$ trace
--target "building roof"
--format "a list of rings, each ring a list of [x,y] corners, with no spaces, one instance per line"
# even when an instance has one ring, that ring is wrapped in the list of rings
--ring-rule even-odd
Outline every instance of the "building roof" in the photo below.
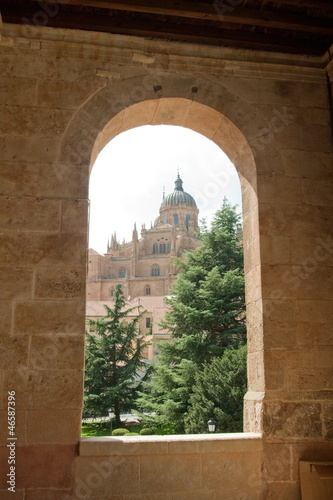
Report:
[[[182,205],[196,207],[196,203],[193,197],[189,194],[184,191],[183,186],[183,182],[178,173],[175,183],[175,187],[173,192],[165,197],[161,205],[161,209],[166,208],[164,207],[178,206]]]

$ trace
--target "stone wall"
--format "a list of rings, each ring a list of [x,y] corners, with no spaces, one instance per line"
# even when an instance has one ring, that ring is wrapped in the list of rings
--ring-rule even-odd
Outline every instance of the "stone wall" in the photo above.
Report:
[[[7,391],[16,391],[16,496],[17,500],[64,499],[73,491],[74,479],[82,477],[90,466],[90,458],[78,457],[83,387],[85,296],[87,229],[87,196],[89,169],[100,149],[118,133],[141,124],[180,124],[205,135],[223,149],[238,170],[243,190],[244,237],[249,351],[248,361],[249,389],[245,403],[246,431],[263,432],[263,476],[260,484],[264,500],[296,500],[300,497],[298,460],[332,458],[332,379],[333,340],[332,333],[332,253],[333,202],[331,109],[325,59],[149,40],[65,30],[3,24],[1,28],[0,88],[1,214],[0,277],[1,343],[1,471],[7,469]],[[145,484],[153,493],[160,484],[172,483],[174,469],[163,452],[150,461],[161,473]],[[196,481],[197,459],[189,457],[181,493],[176,497],[185,500],[192,494],[191,477]],[[11,498],[4,473],[0,479],[1,498]],[[218,460],[217,475],[224,471],[223,451]],[[202,489],[197,489],[197,498],[206,498]]]

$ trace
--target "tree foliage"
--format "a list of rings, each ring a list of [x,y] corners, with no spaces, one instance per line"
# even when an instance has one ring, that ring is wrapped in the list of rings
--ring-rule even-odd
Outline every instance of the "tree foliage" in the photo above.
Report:
[[[241,432],[243,425],[243,399],[247,388],[246,359],[247,352],[245,346],[240,346],[235,349],[226,349],[221,358],[215,358],[204,366],[203,370],[197,374],[190,399],[189,409],[185,419],[185,431],[188,433],[198,433],[207,431],[207,421],[212,418],[216,421],[218,432]]]
[[[202,246],[191,252],[187,252],[176,262],[181,271],[176,281],[171,297],[166,300],[170,308],[160,326],[171,333],[172,342],[159,344],[160,354],[158,361],[154,366],[151,383],[139,400],[139,404],[147,411],[157,413],[156,421],[161,425],[167,426],[173,431],[178,433],[192,430],[187,417],[195,403],[194,389],[204,371],[210,362],[223,356],[225,350],[238,347],[246,343],[244,279],[240,216],[236,211],[236,207],[231,206],[225,199],[221,208],[216,213],[209,231],[205,226],[201,231]]]
[[[120,414],[122,410],[130,408],[136,396],[135,390],[140,380],[140,372],[144,367],[143,351],[148,344],[140,333],[138,323],[144,312],[138,313],[139,306],[125,309],[126,303],[121,285],[116,285],[114,292],[114,305],[112,309],[105,305],[106,315],[96,320],[90,322],[95,330],[93,334],[87,333],[86,350],[84,415],[106,415],[111,407],[115,415],[116,425],[120,425]],[[137,313],[134,317],[129,317],[135,309]]]

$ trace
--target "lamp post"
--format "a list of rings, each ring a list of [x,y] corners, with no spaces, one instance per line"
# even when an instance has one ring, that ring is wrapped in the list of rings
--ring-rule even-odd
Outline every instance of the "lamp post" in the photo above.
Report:
[[[213,419],[211,419],[207,422],[208,426],[208,430],[210,433],[214,433],[216,428],[216,421]]]
[[[112,436],[112,422],[113,414],[112,409],[109,409],[108,412],[110,419],[110,433]]]

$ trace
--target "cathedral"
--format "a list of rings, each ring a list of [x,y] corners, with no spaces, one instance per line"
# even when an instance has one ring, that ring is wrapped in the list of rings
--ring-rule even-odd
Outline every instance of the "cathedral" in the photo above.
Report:
[[[170,292],[172,286],[176,279],[178,271],[174,263],[175,257],[180,257],[184,251],[193,250],[202,244],[197,236],[198,222],[198,209],[194,198],[183,189],[183,182],[178,173],[175,183],[174,191],[163,197],[158,216],[149,229],[142,225],[140,238],[135,224],[131,241],[119,243],[114,232],[108,242],[106,254],[100,255],[94,249],[89,249],[87,287],[87,318],[94,319],[105,314],[104,304],[112,306],[112,297],[115,284],[121,284],[128,301],[129,307],[137,305],[142,306],[141,310],[145,311],[140,324],[140,328],[143,333],[152,329],[153,342],[146,354],[148,359],[152,359],[154,355],[154,342],[164,339],[168,340],[168,334],[160,329],[159,324],[166,310],[164,299]]]

